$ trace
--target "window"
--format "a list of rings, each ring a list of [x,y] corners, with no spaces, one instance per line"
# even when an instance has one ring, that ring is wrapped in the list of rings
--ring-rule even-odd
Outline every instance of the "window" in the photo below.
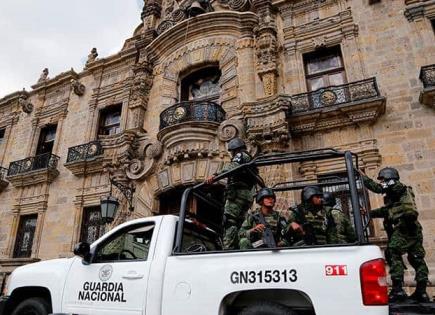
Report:
[[[340,85],[346,83],[346,78],[340,49],[339,46],[327,49],[322,49],[312,53],[304,54],[304,62],[308,91],[314,91],[320,88],[336,85]]]
[[[154,224],[138,224],[127,228],[121,231],[111,238],[100,247],[97,250],[95,257],[94,262],[123,261],[140,260],[145,260],[147,259],[154,228]]]
[[[5,131],[6,129],[4,128],[0,128],[0,145],[4,140],[5,135]]]
[[[36,152],[36,155],[40,155],[48,153],[52,153],[53,148],[56,135],[56,133],[57,125],[47,125],[46,127],[42,128],[40,133],[38,145]]]
[[[434,19],[432,20],[431,21],[432,29],[435,35],[435,19]]]
[[[22,258],[31,257],[33,241],[37,222],[37,214],[31,215],[21,216],[18,228],[15,245],[13,256],[15,258]]]
[[[104,234],[104,225],[101,220],[101,210],[99,206],[83,208],[83,216],[81,228],[80,239],[81,242],[86,242],[90,244],[92,243]]]
[[[197,100],[216,101],[219,97],[220,91],[220,87],[219,80],[221,76],[221,72],[218,67],[206,67],[190,74],[185,77],[181,80],[181,101],[193,101]]]
[[[117,105],[111,106],[101,111],[99,129],[99,135],[112,135],[120,133],[120,121],[121,117],[122,105],[118,104],[120,105]]]

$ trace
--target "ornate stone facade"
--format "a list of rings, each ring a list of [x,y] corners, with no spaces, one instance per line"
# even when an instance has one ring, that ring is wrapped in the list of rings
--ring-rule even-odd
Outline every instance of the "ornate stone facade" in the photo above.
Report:
[[[169,202],[180,197],[179,191],[200,182],[220,169],[229,158],[225,143],[235,137],[244,137],[252,154],[306,150],[322,148],[348,149],[359,154],[361,165],[372,178],[381,166],[392,166],[398,168],[405,183],[414,186],[432,272],[431,281],[435,284],[435,180],[435,128],[433,62],[435,56],[434,37],[431,20],[435,18],[435,2],[431,0],[378,1],[356,0],[236,0],[200,1],[146,0],[141,17],[143,22],[126,41],[121,51],[113,56],[99,56],[96,48],[92,49],[82,72],[72,70],[49,77],[47,68],[30,91],[20,91],[0,98],[0,167],[6,168],[0,177],[0,272],[8,272],[18,265],[42,259],[70,256],[74,244],[79,241],[85,218],[85,209],[99,205],[100,198],[109,194],[111,179],[134,188],[133,212],[128,211],[127,201],[115,187],[112,192],[121,202],[120,210],[112,226],[133,218],[161,213],[176,212],[177,208]],[[321,88],[309,89],[306,56],[312,53],[319,55],[334,47],[340,51],[344,82],[324,84]],[[316,180],[322,176],[344,171],[335,163],[318,163],[310,162],[291,169],[275,166],[261,172],[269,185],[288,179]],[[183,94],[183,79],[208,66],[217,70],[219,93],[214,99],[197,100]],[[36,215],[30,256],[18,259],[15,252],[20,223],[26,217]],[[59,158],[58,163],[37,164],[40,141],[47,127],[56,126],[50,154]],[[119,110],[114,133],[101,131],[114,107]],[[385,244],[385,235],[379,222],[375,222],[373,240]],[[284,208],[298,201],[294,194],[279,197],[279,205]],[[382,205],[382,197],[370,195],[371,207]]]

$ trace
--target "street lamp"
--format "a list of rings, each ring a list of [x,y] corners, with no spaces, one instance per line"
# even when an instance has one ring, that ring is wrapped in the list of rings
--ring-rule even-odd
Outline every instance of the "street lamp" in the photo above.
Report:
[[[101,210],[101,218],[104,224],[105,223],[109,223],[113,222],[117,209],[119,205],[118,199],[114,197],[110,194],[110,195],[106,197],[102,197],[100,202]]]
[[[117,210],[119,206],[119,202],[117,198],[112,195],[112,185],[118,188],[121,192],[126,198],[128,202],[129,206],[129,211],[133,212],[134,208],[132,204],[133,194],[135,192],[135,188],[132,186],[128,186],[118,182],[114,179],[110,177],[110,194],[106,197],[102,197],[100,201],[101,211],[101,218],[104,223],[110,223],[114,220]]]

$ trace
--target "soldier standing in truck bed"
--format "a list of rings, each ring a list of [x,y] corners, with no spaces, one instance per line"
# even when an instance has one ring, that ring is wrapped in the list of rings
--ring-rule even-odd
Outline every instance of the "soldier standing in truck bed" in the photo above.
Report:
[[[428,268],[424,259],[425,255],[425,251],[423,247],[423,239],[422,228],[417,219],[418,213],[415,202],[415,197],[411,187],[405,185],[399,181],[400,177],[398,171],[394,168],[387,167],[380,170],[378,176],[379,183],[374,181],[361,172],[365,186],[370,190],[379,194],[384,194],[384,206],[370,211],[371,218],[384,218],[384,226],[391,228],[391,232],[389,236],[387,248],[390,255],[390,273],[393,285],[390,295],[390,301],[395,302],[403,301],[408,297],[403,289],[404,267],[402,260],[402,255],[407,254],[408,261],[415,270],[416,291],[409,297],[418,302],[430,302],[426,289],[428,278]]]
[[[223,245],[224,249],[237,249],[239,246],[239,230],[247,212],[252,205],[254,190],[257,180],[258,171],[257,167],[253,166],[234,173],[229,176],[226,188],[226,197],[224,209],[223,226]],[[209,177],[205,182],[211,184],[216,176],[252,161],[252,157],[247,151],[245,142],[239,138],[234,138],[228,142],[228,150],[232,157],[231,162],[225,166],[220,172]]]

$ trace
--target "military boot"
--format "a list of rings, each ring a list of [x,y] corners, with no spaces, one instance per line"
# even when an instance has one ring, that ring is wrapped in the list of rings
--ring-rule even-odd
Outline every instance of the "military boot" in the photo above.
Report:
[[[415,292],[414,292],[410,297],[411,300],[421,303],[426,303],[430,302],[430,299],[426,291],[427,282],[425,281],[420,281],[418,282],[417,283]]]
[[[392,302],[401,302],[405,301],[408,297],[404,290],[403,289],[403,281],[401,280],[393,279],[392,289],[389,294],[389,301]]]

